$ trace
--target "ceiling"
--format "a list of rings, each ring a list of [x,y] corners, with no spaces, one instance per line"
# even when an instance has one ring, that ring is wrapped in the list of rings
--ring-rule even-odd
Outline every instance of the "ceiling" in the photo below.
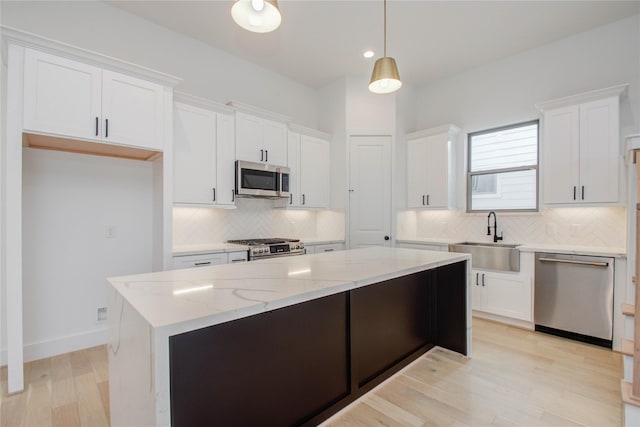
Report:
[[[387,55],[396,58],[402,81],[418,86],[423,86],[447,76],[633,15],[640,13],[640,1],[453,1],[387,0]],[[231,20],[230,11],[233,1],[142,1],[107,1],[107,3],[152,22],[203,42],[312,87],[317,88],[344,76],[370,75],[375,58],[382,56],[383,44],[383,2],[367,0],[348,1],[328,0],[279,0],[283,23],[275,32],[264,34],[252,33],[242,29]],[[374,59],[366,59],[361,55],[367,48],[375,51]]]

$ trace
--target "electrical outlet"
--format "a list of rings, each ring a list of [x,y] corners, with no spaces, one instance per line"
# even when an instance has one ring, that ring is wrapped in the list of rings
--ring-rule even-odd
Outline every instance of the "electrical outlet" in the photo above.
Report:
[[[97,320],[98,322],[102,322],[107,320],[107,307],[101,307],[97,309]]]
[[[116,236],[116,227],[112,225],[108,225],[106,226],[105,227],[105,238],[115,238]]]

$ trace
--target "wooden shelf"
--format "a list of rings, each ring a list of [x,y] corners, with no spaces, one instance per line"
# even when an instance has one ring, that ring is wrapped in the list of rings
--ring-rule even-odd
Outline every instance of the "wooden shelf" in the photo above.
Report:
[[[621,349],[621,353],[624,355],[631,356],[633,357],[634,353],[634,341],[632,340],[626,339],[622,339]]]

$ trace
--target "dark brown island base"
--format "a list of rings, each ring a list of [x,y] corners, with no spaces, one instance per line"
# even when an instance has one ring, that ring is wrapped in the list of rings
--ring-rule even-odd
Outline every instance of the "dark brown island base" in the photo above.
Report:
[[[204,426],[280,426],[317,425],[435,346],[440,346],[462,354],[468,355],[467,260],[449,264],[239,319],[175,335],[169,337],[170,393],[171,425],[175,427]]]

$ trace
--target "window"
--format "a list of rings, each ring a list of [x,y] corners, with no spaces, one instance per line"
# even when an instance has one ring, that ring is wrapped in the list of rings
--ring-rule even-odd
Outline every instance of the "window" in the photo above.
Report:
[[[538,136],[539,124],[537,120],[478,132],[470,133],[468,137],[467,211],[471,212],[497,210],[508,211],[538,211]]]

